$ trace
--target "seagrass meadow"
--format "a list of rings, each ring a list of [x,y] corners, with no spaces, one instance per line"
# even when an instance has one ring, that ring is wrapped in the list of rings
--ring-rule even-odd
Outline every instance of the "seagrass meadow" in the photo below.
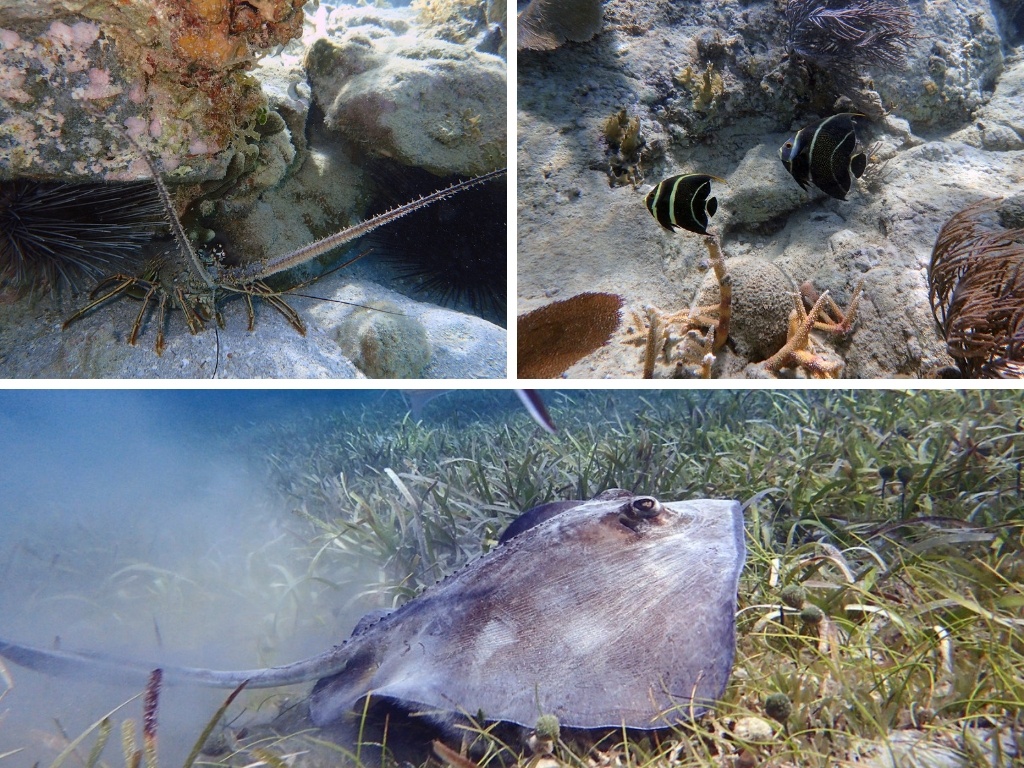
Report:
[[[520,746],[494,742],[476,765],[516,762],[537,766],[1019,766],[1024,737],[1024,392],[1008,390],[928,391],[544,391],[558,434],[544,434],[507,390],[454,392],[429,402],[415,420],[398,393],[375,393],[333,404],[327,393],[278,393],[272,407],[255,407],[226,393],[188,393],[203,417],[176,421],[161,439],[187,441],[193,428],[204,430],[203,463],[226,461],[260,490],[230,522],[210,559],[164,563],[153,537],[141,555],[130,554],[118,530],[78,532],[79,552],[65,552],[60,563],[80,570],[71,581],[52,577],[16,601],[10,589],[49,561],[57,534],[6,536],[0,548],[0,601],[5,634],[37,626],[36,639],[61,634],[61,648],[81,648],[190,664],[229,634],[239,648],[214,662],[246,667],[287,662],[340,641],[364,611],[396,606],[495,545],[504,527],[521,512],[549,500],[584,499],[615,486],[669,501],[698,498],[736,499],[743,502],[748,556],[739,586],[736,657],[728,688],[715,710],[693,723],[635,740],[616,733],[594,746],[553,738],[551,752],[518,757]],[[61,688],[20,698],[38,675],[10,665],[0,668],[0,765],[319,766],[361,761],[360,750],[329,743],[314,730],[289,728],[308,691],[241,693],[222,714],[223,692],[206,699],[195,722],[174,723],[175,690],[108,714],[134,690],[107,704],[83,697],[75,724],[53,722]],[[173,610],[198,610],[204,618],[183,638]],[[202,513],[215,518],[232,494],[208,498]],[[138,503],[140,493],[127,484],[107,495]],[[89,601],[88,615],[68,627],[75,601]],[[93,584],[85,565],[93,558],[109,570]],[[233,545],[243,549],[244,568],[231,571]],[[447,754],[447,762],[465,768],[468,760]],[[155,408],[166,393],[146,393]]]

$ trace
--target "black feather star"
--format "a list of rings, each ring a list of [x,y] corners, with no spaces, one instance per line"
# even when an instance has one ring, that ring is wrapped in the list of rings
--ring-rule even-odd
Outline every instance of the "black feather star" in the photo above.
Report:
[[[78,288],[84,281],[131,269],[142,258],[143,248],[166,223],[165,211],[152,183],[67,183],[17,179],[0,183],[0,284],[7,283],[19,288],[55,290],[62,286]]]
[[[911,43],[915,38],[913,34],[913,15],[910,9],[896,0],[787,0],[786,15],[789,27],[788,43],[791,50],[801,57],[829,71],[839,79],[852,66],[900,66],[905,62]]]

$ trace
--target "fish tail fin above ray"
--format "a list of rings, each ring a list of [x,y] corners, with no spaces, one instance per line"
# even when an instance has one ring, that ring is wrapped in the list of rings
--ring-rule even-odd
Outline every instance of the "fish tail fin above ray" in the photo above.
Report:
[[[267,688],[307,682],[345,669],[353,652],[347,645],[338,646],[324,654],[287,665],[259,669],[226,671],[168,665],[150,664],[111,658],[106,655],[42,649],[0,639],[0,655],[19,666],[56,677],[85,680],[118,685],[145,685],[152,670],[158,668],[163,670],[165,684],[190,684],[204,687],[233,688],[247,681],[249,688]]]
[[[542,397],[536,390],[516,389],[516,394],[535,422],[550,434],[556,434],[557,430],[544,404]]]
[[[421,417],[424,407],[433,400],[441,396],[448,394],[454,390],[446,389],[420,390],[404,389],[399,391],[406,401],[414,420],[419,421]]]

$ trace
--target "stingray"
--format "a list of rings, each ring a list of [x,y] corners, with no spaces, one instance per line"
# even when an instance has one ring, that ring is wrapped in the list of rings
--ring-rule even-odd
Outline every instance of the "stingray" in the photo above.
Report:
[[[555,714],[563,728],[578,730],[661,729],[702,715],[723,695],[733,663],[738,580],[745,556],[742,514],[737,501],[705,500],[666,502],[614,488],[589,501],[558,502],[529,510],[512,524],[498,546],[394,611],[364,617],[348,640],[320,655],[287,666],[239,671],[164,667],[164,681],[223,687],[270,687],[317,680],[306,701],[311,723],[329,730],[375,705],[413,718],[437,737],[458,743],[467,723],[501,723],[530,728],[541,714]],[[153,665],[129,664],[93,654],[41,650],[0,640],[0,654],[21,665],[52,674],[96,677],[143,684]]]

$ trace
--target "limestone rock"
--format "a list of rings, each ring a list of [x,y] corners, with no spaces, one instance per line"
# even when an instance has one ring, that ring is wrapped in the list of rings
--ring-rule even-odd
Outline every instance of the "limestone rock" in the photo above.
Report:
[[[317,326],[336,339],[340,336],[342,326],[349,315],[359,309],[358,305],[368,305],[382,301],[395,304],[404,315],[422,326],[432,353],[429,364],[422,371],[423,378],[493,378],[506,376],[507,342],[505,329],[480,318],[412,300],[369,281],[349,281],[327,294],[335,301],[319,303],[309,309],[309,315]]]
[[[720,222],[724,230],[734,226],[745,227],[760,225],[775,219],[782,219],[807,201],[808,193],[803,191],[784,167],[779,158],[778,149],[790,136],[776,134],[772,141],[759,144],[749,150],[728,178],[728,187],[724,188],[719,204],[722,210]],[[810,194],[817,197],[823,194],[814,189]]]
[[[375,301],[353,311],[336,329],[339,346],[361,371],[371,378],[419,378],[429,362],[432,353],[425,330],[418,321],[404,314],[395,303],[384,301]]]
[[[987,101],[1003,67],[1003,54],[998,25],[989,3],[979,3],[975,0],[936,0],[928,3],[911,3],[915,18],[914,32],[918,37],[903,68],[875,69],[871,73],[881,104],[900,105],[896,113],[916,127],[954,127],[970,120],[971,113]]]
[[[1024,149],[1024,60],[1018,59],[1009,65],[1000,78],[990,101],[977,112],[976,119],[968,126],[954,135],[955,138],[972,146],[994,151],[1007,151]]]
[[[232,257],[241,262],[250,262],[282,255],[361,220],[365,214],[365,176],[343,149],[326,142],[301,154],[289,168],[283,181],[266,189],[246,185],[254,174],[245,177],[233,193],[214,202],[204,203],[200,211],[203,225],[216,232],[218,238],[230,244]],[[315,261],[307,270],[299,270],[299,277],[307,278],[323,267]],[[339,258],[339,253],[331,253],[325,263]],[[279,155],[278,167],[288,158]],[[268,160],[276,156],[268,152],[264,154]]]
[[[506,165],[506,73],[503,59],[432,37],[410,25],[408,14],[400,10],[348,8],[335,11],[331,17],[332,37],[316,41],[307,53],[306,66],[314,98],[325,113],[325,125],[374,155],[393,159],[403,164],[423,168],[439,175],[477,175]]]

